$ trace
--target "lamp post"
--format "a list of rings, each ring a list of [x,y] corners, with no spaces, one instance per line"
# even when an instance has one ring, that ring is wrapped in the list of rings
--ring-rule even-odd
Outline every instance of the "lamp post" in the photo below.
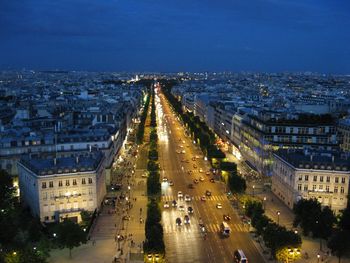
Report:
[[[277,222],[279,226],[279,218],[281,213],[279,212],[281,211],[277,211]]]
[[[266,210],[265,207],[266,209],[266,200],[267,200],[266,196],[264,196],[263,201],[263,209]]]
[[[255,185],[252,186],[253,190],[253,198],[255,195]]]
[[[319,253],[317,255],[317,262],[319,262],[320,258],[321,257]]]

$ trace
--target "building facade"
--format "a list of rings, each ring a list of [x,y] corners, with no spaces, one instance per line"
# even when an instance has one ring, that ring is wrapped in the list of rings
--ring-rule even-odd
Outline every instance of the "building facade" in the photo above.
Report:
[[[322,153],[302,151],[296,151],[280,150],[274,154],[274,161],[272,173],[272,190],[278,198],[282,200],[288,207],[292,209],[295,203],[301,199],[309,199],[314,198],[318,200],[322,206],[329,206],[336,214],[347,207],[347,197],[349,190],[350,166],[350,160],[347,155],[333,155],[330,153]]]
[[[39,218],[41,222],[59,222],[67,218],[77,222],[81,221],[80,213],[84,210],[92,212],[100,208],[101,204],[106,193],[105,170],[103,165],[105,158],[101,152],[96,152],[85,156],[67,157],[48,159],[34,159],[27,157],[23,157],[18,163],[19,179],[20,197],[24,205],[29,207],[33,215]]]

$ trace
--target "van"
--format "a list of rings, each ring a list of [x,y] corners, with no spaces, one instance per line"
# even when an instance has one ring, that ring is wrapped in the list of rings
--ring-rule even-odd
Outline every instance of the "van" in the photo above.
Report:
[[[231,229],[227,223],[226,222],[222,222],[220,226],[220,228],[222,235],[227,236],[229,236],[231,231]]]
[[[248,260],[245,255],[243,251],[244,250],[239,249],[235,251],[234,254],[234,259],[235,261],[233,262],[240,263],[248,263]]]

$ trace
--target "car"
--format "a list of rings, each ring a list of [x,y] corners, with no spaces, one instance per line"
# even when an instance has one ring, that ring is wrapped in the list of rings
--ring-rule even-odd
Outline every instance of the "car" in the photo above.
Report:
[[[205,179],[201,176],[199,179],[202,183]]]
[[[169,183],[170,186],[173,186],[174,184],[172,180],[170,180]]]
[[[172,203],[172,207],[177,207],[177,203],[176,200],[173,200]]]
[[[203,169],[201,168],[199,168],[199,173],[203,173]]]
[[[184,218],[184,224],[190,224],[190,219],[188,215],[185,215]]]
[[[193,184],[188,184],[188,188],[191,189],[195,188],[194,187]]]
[[[211,183],[215,183],[215,181],[212,177],[210,180]]]
[[[231,220],[231,216],[224,214],[223,217],[224,221],[230,221]]]
[[[159,261],[160,257],[160,256],[157,252],[154,256],[155,260],[158,261]]]
[[[183,205],[180,205],[179,208],[180,211],[184,211],[185,209]]]
[[[197,184],[199,183],[198,179],[194,179],[193,181],[196,185]]]
[[[182,150],[181,153],[184,154],[187,152],[184,150]]]
[[[147,254],[147,259],[148,261],[152,261],[153,259],[153,255],[151,254]]]
[[[197,160],[198,159],[201,158],[197,155],[195,156]]]
[[[165,176],[162,180],[163,182],[167,182],[168,180]]]
[[[204,233],[208,232],[207,231],[206,228],[204,224],[199,224],[201,232]]]
[[[186,159],[182,159],[181,162],[186,162]]]
[[[169,203],[167,202],[165,202],[163,206],[165,207],[163,208],[169,208]]]
[[[190,175],[193,173],[192,170],[188,170],[190,171],[186,172]]]
[[[209,170],[208,172],[207,170],[206,175],[210,176],[210,174],[211,174]]]
[[[183,141],[181,142],[185,144],[185,140],[181,140]]]
[[[196,158],[194,157],[193,156],[192,161],[196,161]]]
[[[141,177],[146,178],[148,177],[147,173],[143,173],[141,176]]]
[[[130,220],[130,216],[125,215],[125,217],[124,215],[122,219],[125,220]]]
[[[176,153],[180,154],[181,152],[182,151],[176,150]]]
[[[215,208],[222,209],[222,204],[221,203],[217,203],[216,206],[217,207]]]
[[[190,202],[192,200],[190,196],[187,194],[185,196],[185,200],[186,202]]]
[[[181,145],[178,147],[182,148],[185,146]]]
[[[201,197],[201,201],[206,201],[206,196],[204,195],[202,196]]]
[[[207,189],[205,193],[206,195],[207,196],[211,196],[211,192],[208,190]]]
[[[182,191],[178,191],[178,198],[183,198],[183,194]]]
[[[190,215],[191,214],[194,212],[192,207],[190,205],[187,209],[187,211]]]
[[[181,226],[182,225],[182,221],[181,218],[177,217],[179,218],[176,218],[176,224],[177,226]]]
[[[196,169],[197,167],[197,165],[195,164],[193,164],[193,168]]]

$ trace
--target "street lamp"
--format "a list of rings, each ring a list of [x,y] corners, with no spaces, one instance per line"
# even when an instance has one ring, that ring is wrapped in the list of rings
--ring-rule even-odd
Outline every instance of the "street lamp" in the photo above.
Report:
[[[53,233],[53,237],[56,237],[58,235],[55,233]]]
[[[321,257],[319,253],[317,255],[317,262],[319,262],[320,258]]]
[[[279,212],[281,211],[277,211],[277,222],[279,226],[279,218],[281,213]]]
[[[253,198],[255,195],[255,190],[254,192],[255,188],[255,185],[253,185],[252,189],[253,187]]]
[[[263,208],[265,211],[266,204],[266,200],[267,200],[266,196],[264,196],[263,201]]]

